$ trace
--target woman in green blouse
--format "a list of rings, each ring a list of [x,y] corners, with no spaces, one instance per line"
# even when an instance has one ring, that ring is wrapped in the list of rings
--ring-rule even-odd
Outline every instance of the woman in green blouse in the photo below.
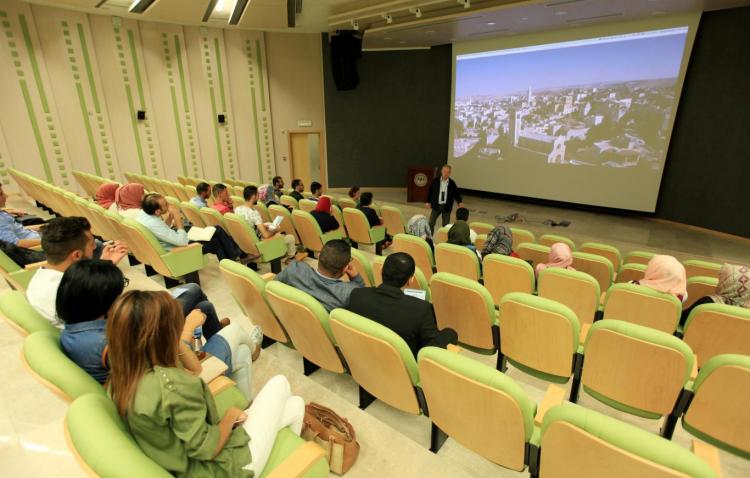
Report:
[[[195,355],[180,339],[184,321],[179,304],[167,292],[131,291],[121,296],[112,306],[107,326],[109,342],[110,376],[109,389],[117,408],[140,447],[148,456],[176,477],[247,477],[260,476],[273,446],[277,431],[290,426],[295,433],[300,433],[304,415],[304,400],[292,395],[288,381],[280,375],[271,379],[256,396],[252,405],[246,411],[231,407],[222,417],[218,414],[214,400],[207,386],[201,379],[182,367],[180,362],[191,363]]]

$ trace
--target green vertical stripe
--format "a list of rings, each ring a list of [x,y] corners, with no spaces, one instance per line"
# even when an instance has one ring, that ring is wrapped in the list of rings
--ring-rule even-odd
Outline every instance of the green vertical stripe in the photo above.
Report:
[[[136,116],[136,112],[133,103],[133,97],[130,85],[126,84],[125,86],[129,109],[132,127],[141,169],[141,174],[146,174],[146,168],[142,150],[141,141]]]
[[[86,105],[82,86],[80,82],[76,82],[76,86],[81,110],[87,135],[89,145],[95,170],[97,175],[101,176],[101,170],[98,155],[91,125],[88,112]]]
[[[184,105],[184,110],[187,114],[190,110],[188,100],[187,90],[186,86],[185,77],[181,55],[181,48],[179,39],[178,34],[174,36],[175,49],[175,53],[177,60],[178,66],[181,85],[183,103]]]
[[[256,93],[255,87],[251,89],[252,106],[254,125],[254,129],[256,140],[255,142],[256,146],[257,159],[258,165],[259,181],[263,183],[263,173],[260,142],[260,137],[257,108]]]
[[[145,109],[145,100],[143,87],[140,72],[139,64],[137,56],[134,35],[133,30],[128,29],[128,37],[132,60],[134,68],[140,104],[141,109]]]
[[[264,83],[264,77],[261,52],[261,45],[259,40],[256,40],[256,62],[258,71],[257,74],[259,80],[260,86],[261,109],[264,113],[266,110],[265,96]]]
[[[87,43],[82,23],[78,23],[77,26],[79,37],[82,48],[82,54],[87,73],[87,76],[96,114],[101,113],[101,110],[96,87],[91,63],[87,46]]]
[[[49,106],[45,90],[42,82],[38,64],[35,54],[28,27],[24,14],[19,14],[19,20],[28,54],[39,96],[45,113],[50,113]]]
[[[218,161],[220,172],[220,177],[222,180],[226,179],[224,175],[224,171],[223,158],[221,146],[220,136],[218,124],[214,121],[215,138],[216,142]],[[215,120],[217,116],[216,105],[216,100],[214,88],[210,86],[210,95],[212,111],[214,120]]]
[[[214,43],[215,49],[217,70],[222,107],[222,112],[226,112],[226,103],[224,85],[222,65],[220,53],[219,42],[218,38],[214,38]]]
[[[39,127],[34,110],[33,105],[26,81],[20,78],[19,82],[31,124],[33,132],[37,145],[45,174],[48,182],[53,183],[53,179],[46,152]]]
[[[177,135],[183,174],[187,176],[187,167],[184,147],[179,114],[178,107],[176,91],[174,86],[170,86],[173,109],[174,119]]]

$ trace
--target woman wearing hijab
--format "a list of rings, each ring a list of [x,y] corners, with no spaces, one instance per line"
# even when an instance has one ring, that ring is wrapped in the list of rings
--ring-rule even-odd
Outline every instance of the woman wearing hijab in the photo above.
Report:
[[[144,186],[139,183],[129,183],[118,188],[115,195],[115,201],[118,213],[124,217],[135,220],[141,210],[144,193]]]
[[[321,229],[322,233],[325,233],[339,229],[339,224],[336,218],[331,213],[331,201],[329,197],[325,196],[321,196],[316,205],[315,209],[311,213],[318,223]]]
[[[668,293],[676,297],[683,303],[687,298],[687,285],[686,272],[684,267],[676,258],[666,255],[655,255],[649,262],[643,278],[635,283],[664,293]]]
[[[503,225],[498,225],[489,232],[482,253],[482,257],[491,254],[497,254],[514,257],[519,257],[516,253],[512,251],[512,245],[513,239],[510,227]]]
[[[571,270],[575,270],[571,267],[573,260],[571,248],[567,244],[558,242],[553,244],[550,249],[549,258],[547,263],[541,263],[536,265],[535,271],[537,276],[544,270],[547,268],[561,268]]]
[[[267,184],[264,184],[258,187],[258,202],[260,202],[267,206],[267,207],[273,204],[278,204],[275,197],[273,187]]]
[[[679,325],[684,325],[688,317],[692,310],[700,305],[714,303],[730,305],[745,308],[750,308],[750,270],[747,266],[735,265],[725,263],[721,268],[719,272],[718,283],[714,294],[700,298],[689,308],[683,311]]]
[[[120,185],[116,183],[104,183],[97,188],[95,195],[95,200],[98,205],[108,210],[115,202],[116,192]]]
[[[481,257],[471,241],[470,229],[466,221],[458,220],[452,226],[448,232],[448,243],[457,245],[464,246],[478,254],[481,262]]]
[[[426,241],[430,247],[430,248],[434,250],[434,246],[431,229],[427,217],[418,213],[410,219],[407,224],[407,228],[408,234],[418,237]]]

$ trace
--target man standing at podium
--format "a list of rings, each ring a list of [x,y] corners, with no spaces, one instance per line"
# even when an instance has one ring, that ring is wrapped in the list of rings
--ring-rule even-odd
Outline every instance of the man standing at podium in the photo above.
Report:
[[[442,225],[444,226],[450,223],[450,217],[454,201],[457,201],[459,208],[463,207],[462,197],[454,180],[450,178],[452,167],[446,164],[441,169],[441,176],[433,179],[430,185],[429,192],[429,202],[426,203],[426,207],[431,210],[429,225],[434,235],[435,231],[435,226],[439,215],[442,215]]]

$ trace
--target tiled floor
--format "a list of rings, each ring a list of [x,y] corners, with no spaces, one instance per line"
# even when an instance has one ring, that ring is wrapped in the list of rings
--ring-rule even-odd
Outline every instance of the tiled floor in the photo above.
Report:
[[[253,383],[256,391],[273,375],[281,373],[288,377],[294,391],[308,401],[315,401],[331,407],[351,421],[357,432],[361,448],[359,460],[347,476],[354,478],[382,476],[477,477],[497,476],[502,477],[529,476],[496,466],[449,439],[437,455],[429,453],[429,420],[397,411],[376,400],[365,412],[357,408],[357,387],[351,377],[319,371],[306,378],[302,373],[301,357],[294,351],[277,344],[265,350],[253,367]],[[34,379],[24,368],[19,358],[22,342],[21,336],[4,321],[0,320],[0,356],[3,362],[0,375],[0,475],[11,477],[69,477],[86,476],[66,447],[63,431],[63,419],[68,405]],[[467,197],[466,204],[472,211],[472,220],[494,222],[494,216],[519,212],[528,220],[523,226],[538,235],[548,231],[569,236],[577,242],[595,239],[617,245],[623,252],[636,249],[669,251],[681,259],[692,257],[750,263],[750,241],[725,237],[643,218],[614,216]],[[200,274],[202,285],[222,316],[247,323],[222,282],[216,261],[212,261]],[[659,423],[626,415],[607,408],[582,392],[580,404],[656,432]],[[721,452],[723,477],[750,477],[750,463]],[[532,399],[540,401],[547,384],[511,369],[508,374],[518,381]],[[376,200],[401,205],[406,216],[422,210],[418,205],[405,205],[403,192],[376,192]],[[132,267],[123,265],[132,282],[157,286],[143,274],[142,266]],[[540,223],[548,218],[569,220],[573,223],[567,229],[549,228]],[[689,448],[690,436],[678,426],[673,441]],[[494,358],[464,352],[487,365],[494,366]],[[14,201],[14,208],[22,204]]]

